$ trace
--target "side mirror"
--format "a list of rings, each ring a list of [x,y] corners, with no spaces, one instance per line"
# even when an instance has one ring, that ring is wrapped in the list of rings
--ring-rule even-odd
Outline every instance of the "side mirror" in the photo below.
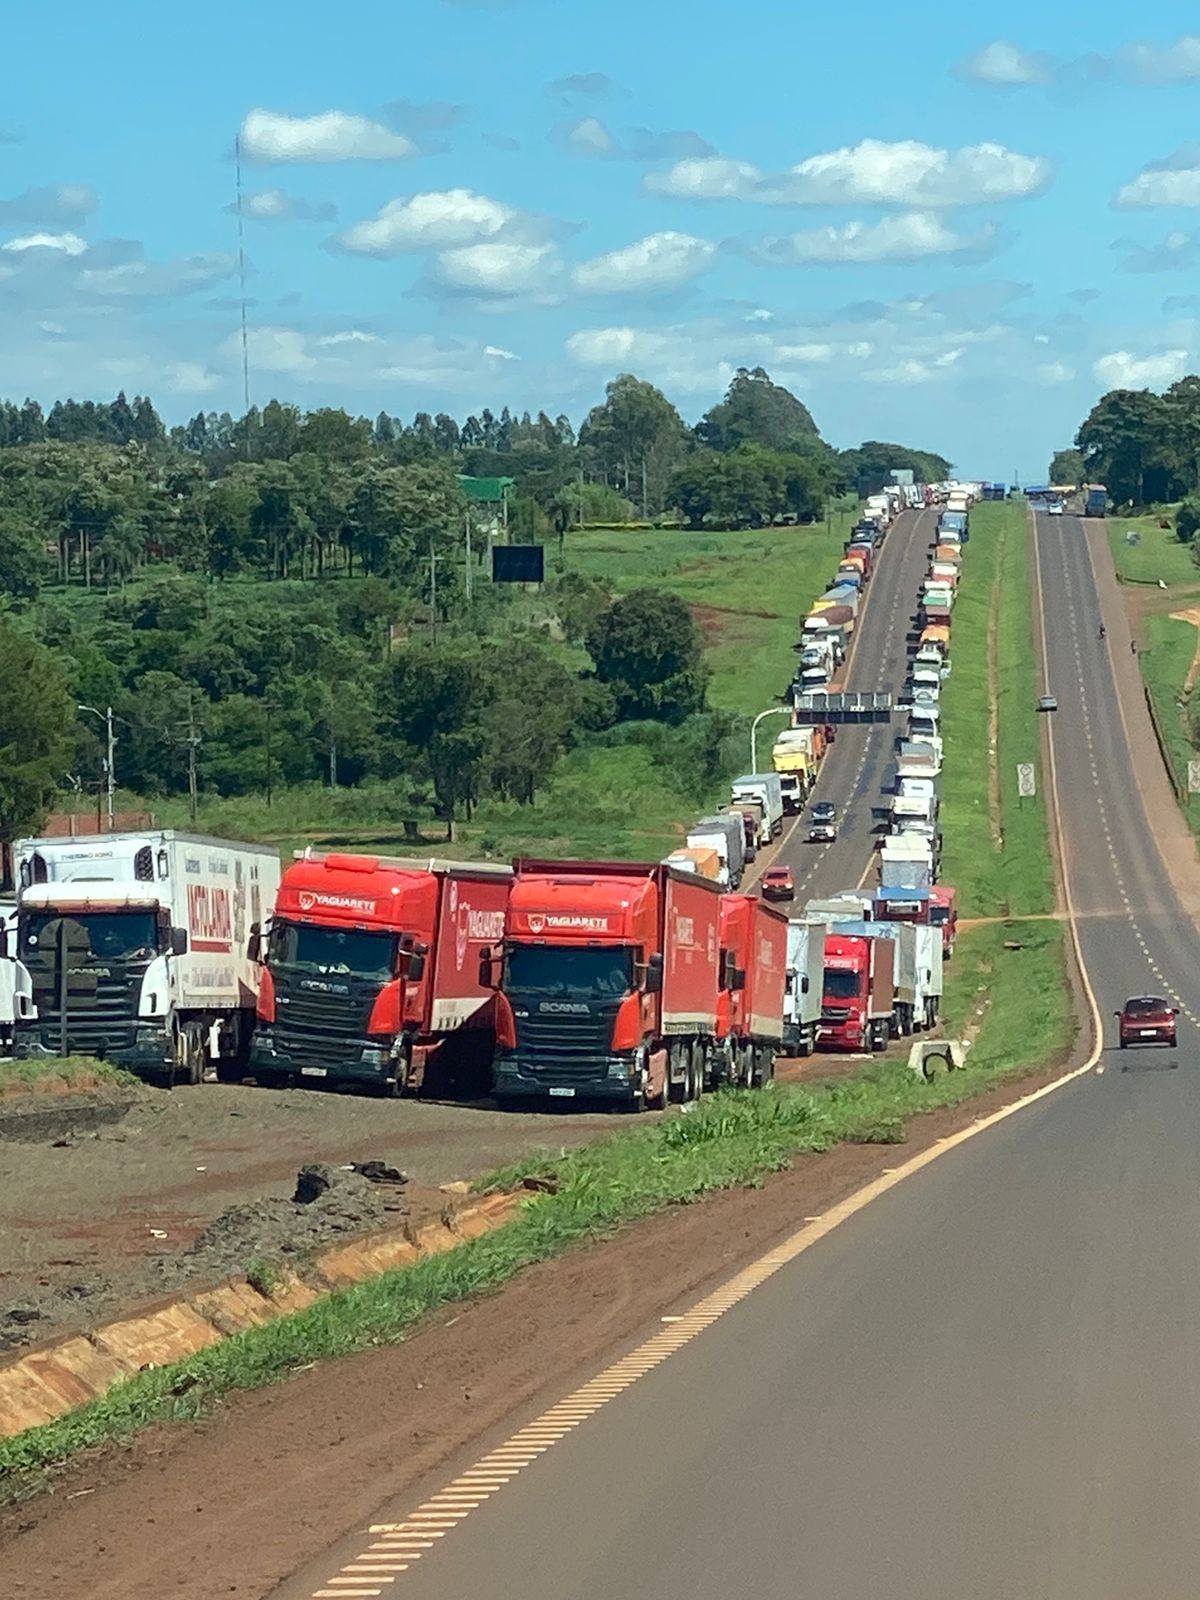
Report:
[[[494,961],[493,950],[489,947],[485,947],[481,952],[478,970],[478,983],[481,988],[492,988],[496,987],[493,975]]]
[[[660,994],[663,986],[664,960],[662,953],[656,952],[649,957],[646,970],[645,990],[647,994]]]
[[[178,928],[172,928],[170,939],[170,953],[174,956],[182,956],[188,953],[188,934],[186,929]]]
[[[1173,1008],[1172,1013],[1173,1017],[1178,1017],[1180,1013],[1179,1008]]]
[[[256,964],[260,963],[262,958],[262,935],[260,923],[256,922],[251,924],[247,948],[247,959]]]
[[[409,955],[405,971],[406,980],[414,984],[418,983],[423,979],[426,965],[426,955],[422,952],[414,951]]]
[[[1114,1010],[1113,1014],[1117,1019],[1121,1019],[1122,1013],[1120,1010]]]
[[[801,977],[801,994],[807,994],[810,992],[810,978],[806,974]]]
[[[733,981],[731,987],[736,991],[743,991],[746,985],[746,969],[734,967],[733,972]]]

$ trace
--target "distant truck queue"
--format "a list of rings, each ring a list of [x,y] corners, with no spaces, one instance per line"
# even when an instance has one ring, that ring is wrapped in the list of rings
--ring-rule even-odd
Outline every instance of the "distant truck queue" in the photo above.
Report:
[[[769,770],[736,776],[726,804],[698,819],[665,861],[641,863],[523,858],[504,865],[304,851],[283,869],[274,850],[168,830],[20,840],[15,847],[16,901],[0,915],[0,1045],[19,1057],[87,1052],[172,1083],[204,1080],[317,1083],[385,1094],[493,1095],[498,1105],[598,1101],[639,1109],[691,1102],[710,1089],[767,1085],[779,1056],[807,1056],[818,1048],[871,1052],[936,1023],[956,930],[956,891],[940,883],[940,689],[950,672],[950,630],[974,492],[962,485],[906,485],[869,496],[829,588],[802,619],[793,691],[831,685],[846,660],[884,538],[899,511],[944,503],[919,597],[901,734],[876,887],[815,898],[790,916],[775,903],[795,896],[791,869],[772,868],[769,899],[740,891],[747,867],[807,805],[836,732],[832,726],[787,726],[773,742]],[[836,808],[824,801],[829,837],[836,837]]]

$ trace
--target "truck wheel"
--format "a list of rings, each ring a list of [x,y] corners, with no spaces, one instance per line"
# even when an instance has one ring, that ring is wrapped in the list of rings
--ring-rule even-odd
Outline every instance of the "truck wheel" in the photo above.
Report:
[[[705,1053],[702,1045],[694,1044],[689,1054],[689,1068],[688,1099],[693,1102],[697,1102],[702,1098],[705,1088]]]
[[[246,1071],[242,1064],[235,1058],[218,1057],[215,1064],[216,1075],[218,1082],[225,1084],[242,1084],[246,1075]]]
[[[770,1047],[763,1047],[755,1052],[755,1062],[752,1083],[755,1088],[763,1088],[774,1079],[774,1054]]]
[[[676,1043],[668,1047],[667,1074],[667,1096],[670,1103],[681,1104],[692,1099],[692,1069],[690,1051],[686,1051]]]

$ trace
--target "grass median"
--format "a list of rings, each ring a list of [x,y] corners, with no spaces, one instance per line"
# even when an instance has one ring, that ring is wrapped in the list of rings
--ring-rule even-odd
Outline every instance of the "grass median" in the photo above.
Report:
[[[955,605],[952,630],[952,672],[942,694],[946,762],[942,778],[943,878],[959,890],[960,914],[972,917],[1041,915],[1053,909],[1054,893],[1036,703],[1040,685],[1032,641],[1035,625],[1031,589],[1032,542],[1024,502],[980,504],[971,513],[971,538],[965,549],[961,594]],[[1034,766],[1038,793],[1030,799],[1018,795],[1017,765],[1026,763]]]
[[[90,1056],[68,1056],[53,1058],[0,1061],[0,1098],[30,1095],[56,1095],[81,1092],[102,1087],[108,1088],[140,1086],[140,1080],[133,1075],[109,1063]]]
[[[793,1086],[713,1096],[691,1112],[658,1119],[570,1153],[537,1156],[495,1175],[483,1187],[506,1188],[532,1172],[553,1177],[555,1192],[533,1194],[519,1217],[490,1234],[420,1263],[331,1295],[304,1311],[234,1337],[183,1362],[139,1374],[98,1400],[55,1422],[0,1443],[0,1499],[12,1500],[43,1486],[49,1473],[83,1451],[127,1439],[149,1425],[196,1420],[229,1393],[274,1384],[307,1364],[403,1341],[437,1308],[495,1291],[522,1268],[610,1234],[619,1226],[673,1205],[693,1203],[714,1191],[758,1184],[802,1155],[823,1152],[845,1142],[902,1143],[912,1119],[931,1109],[956,1105],[1052,1058],[1070,1044],[1071,1024],[1065,993],[1055,987],[1057,924],[1015,924],[963,934],[956,959],[963,1007],[989,995],[966,1070],[926,1082],[896,1063],[874,1064],[849,1079],[809,1087]]]

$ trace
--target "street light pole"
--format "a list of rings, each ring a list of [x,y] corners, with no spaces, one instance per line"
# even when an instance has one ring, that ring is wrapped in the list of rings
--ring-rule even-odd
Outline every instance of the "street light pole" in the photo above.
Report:
[[[759,723],[765,718],[772,715],[778,715],[791,716],[791,710],[787,707],[770,707],[759,713],[754,719],[752,723],[750,739],[751,743],[751,772],[757,772],[756,736]]]
[[[115,752],[114,711],[110,704],[103,712],[89,705],[77,704],[76,709],[95,715],[105,723],[106,733],[106,746],[105,769],[106,818],[109,831],[113,831],[115,812]]]

